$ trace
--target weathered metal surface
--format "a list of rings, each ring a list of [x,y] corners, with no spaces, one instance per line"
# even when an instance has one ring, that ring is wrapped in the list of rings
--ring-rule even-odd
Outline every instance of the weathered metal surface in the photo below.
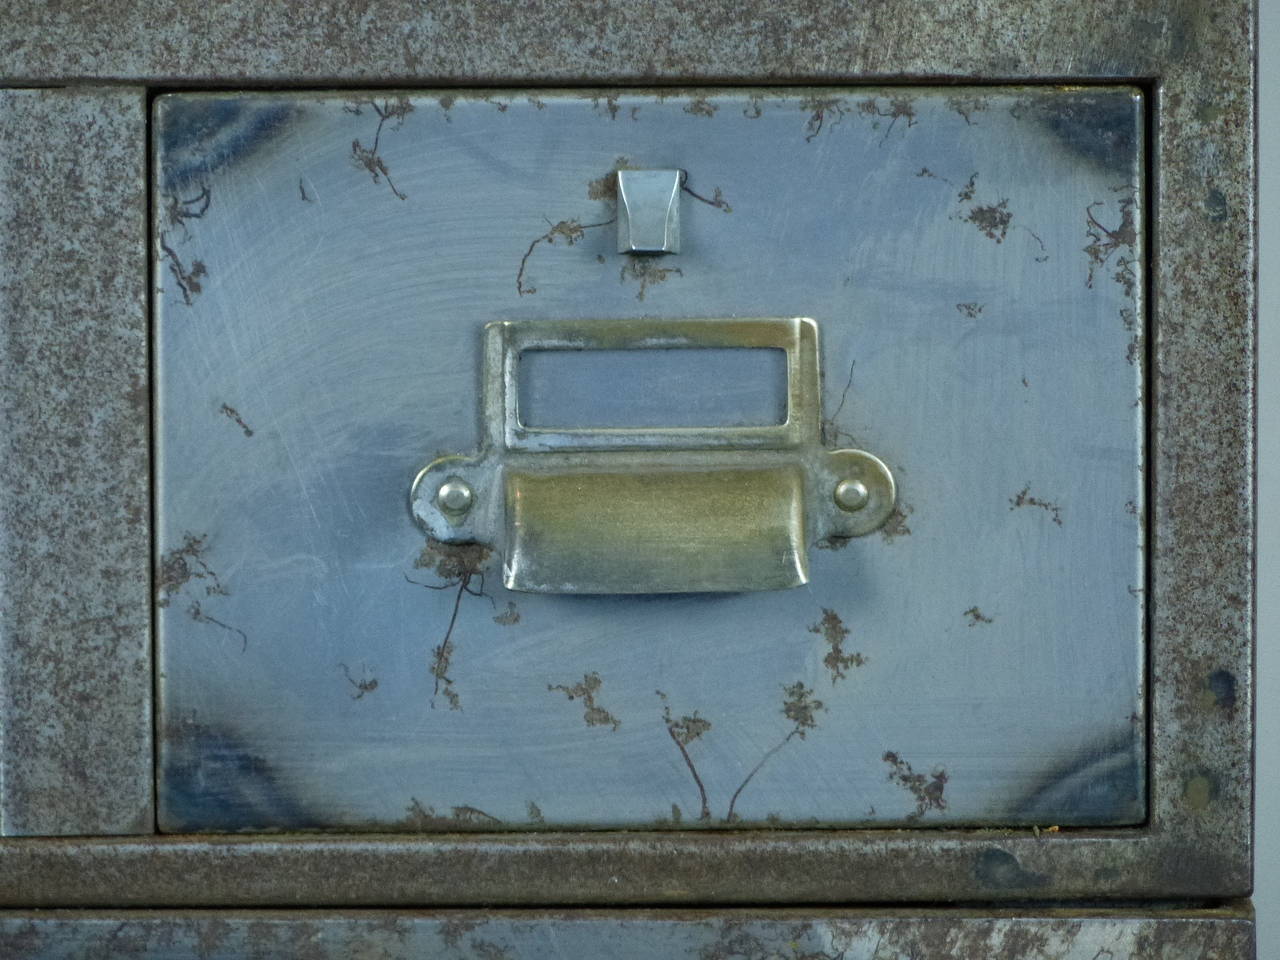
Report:
[[[148,499],[144,96],[140,90],[29,90],[0,92],[0,835],[147,833],[152,829],[152,778]]]
[[[1120,828],[1109,830],[880,831],[605,832],[486,835],[444,834],[425,838],[288,836],[277,839],[220,836],[63,842],[14,840],[0,846],[0,904],[16,906],[285,906],[302,902],[323,906],[643,904],[677,906],[694,899],[704,904],[1002,901],[1073,899],[1196,898],[1248,887],[1248,875],[1241,876],[1237,850],[1189,849],[1183,834]]]
[[[1100,910],[1030,910],[979,915],[966,911],[779,911],[578,913],[348,911],[339,913],[284,911],[166,913],[149,911],[96,913],[0,913],[0,952],[33,960],[59,960],[89,956],[173,958],[198,957],[207,960],[268,956],[324,958],[448,958],[452,960],[591,960],[603,956],[625,960],[657,957],[696,960],[762,960],[782,957],[809,960],[1100,960],[1252,960],[1255,928],[1246,909],[1192,910],[1150,909],[1139,914]]]
[[[577,902],[641,896],[732,898],[797,890],[803,896],[975,898],[1085,896],[1212,896],[1247,893],[1250,887],[1253,544],[1254,3],[1228,2],[947,2],[924,9],[893,2],[862,5],[678,4],[609,9],[453,3],[424,13],[417,4],[185,6],[137,1],[126,5],[18,6],[2,23],[4,76],[33,83],[99,76],[150,76],[167,83],[304,82],[365,78],[406,83],[497,81],[527,85],[552,78],[673,82],[727,78],[756,83],[800,76],[842,83],[888,77],[1142,78],[1155,94],[1153,203],[1158,216],[1156,390],[1156,490],[1172,502],[1156,507],[1158,559],[1148,585],[1157,613],[1150,669],[1153,680],[1151,817],[1146,828],[1105,833],[845,833],[800,836],[780,847],[748,838],[599,836],[568,854],[575,840],[437,842],[281,840],[276,843],[12,840],[0,843],[0,896],[5,903],[326,902],[509,902],[552,881]],[[49,196],[49,218],[75,216],[77,199]],[[130,537],[124,525],[102,523],[91,532],[107,544]],[[56,671],[35,679],[51,698]]]
[[[156,102],[156,486],[162,830],[315,828],[373,830],[1131,824],[1144,820],[1142,366],[1134,343],[1144,332],[1143,99],[1135,87],[949,88],[392,93],[365,100],[345,94],[171,94]],[[654,349],[786,349],[789,419],[778,425],[542,429],[519,422],[519,355],[540,349]],[[672,158],[686,169],[683,252],[663,259],[616,254],[610,222],[619,158]],[[847,445],[874,450],[901,480],[898,515],[866,537],[894,506],[890,483],[861,515],[833,503]],[[478,501],[459,522],[436,508],[435,489],[452,476],[471,485]],[[614,390],[616,377],[576,374],[564,388],[590,406]],[[437,461],[413,504],[429,541],[404,509],[411,479],[443,450],[475,459]],[[439,561],[468,540],[490,551],[465,571]],[[722,382],[735,372],[708,359],[699,375]]]
[[[1253,8],[1246,3],[1222,8],[1194,8],[1184,28],[1189,40],[1180,59],[1164,70],[1155,117],[1154,199],[1159,220],[1152,274],[1155,342],[1153,352],[1152,560],[1148,587],[1153,598],[1151,631],[1151,813],[1154,827],[1187,846],[1178,870],[1196,871],[1206,851],[1234,869],[1221,885],[1243,894],[1251,888],[1252,747],[1255,538],[1256,227],[1255,206]]]
[[[355,4],[334,0],[298,7],[288,1],[174,4],[143,0],[74,0],[55,9],[27,3],[7,12],[0,79],[9,83],[114,79],[180,84],[257,82],[279,84],[638,82],[890,79],[943,76],[1002,79],[1151,77],[1186,59],[1195,70],[1215,61],[1247,7],[1239,2],[1208,8],[1195,0],[1145,0],[1128,4],[1034,0],[946,0],[922,11],[891,2],[857,4],[792,2],[704,3],[692,7],[677,0],[634,5],[570,0],[532,6],[516,1],[461,0],[424,7],[415,0],[378,0]]]

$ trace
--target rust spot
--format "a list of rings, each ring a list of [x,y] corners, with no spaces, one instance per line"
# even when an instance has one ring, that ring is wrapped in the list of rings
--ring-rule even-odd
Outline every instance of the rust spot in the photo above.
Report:
[[[208,274],[207,268],[203,261],[194,258],[189,267],[184,264],[172,247],[168,245],[165,232],[161,232],[159,242],[164,258],[169,262],[169,269],[179,288],[185,305],[192,306],[194,297],[202,293],[202,281]]]
[[[699,821],[709,820],[711,816],[707,792],[704,783],[688,750],[688,745],[710,731],[712,726],[710,721],[700,717],[697,711],[674,720],[667,699],[667,695],[659,689],[656,693],[663,703],[663,722],[671,739],[679,751],[699,791],[700,807]]]
[[[849,630],[835,611],[824,607],[821,621],[808,627],[809,632],[820,635],[825,639],[830,648],[822,661],[830,672],[833,687],[839,679],[847,678],[847,667],[862,667],[868,661],[861,653],[845,654],[843,644],[850,634]]]
[[[928,776],[914,771],[911,764],[890,750],[883,755],[882,760],[891,767],[888,779],[910,793],[916,802],[916,810],[906,819],[914,821],[919,819],[931,810],[946,810],[944,792],[949,777],[943,768],[936,769]]]
[[[159,232],[158,244],[181,293],[185,305],[192,306],[194,298],[203,291],[203,281],[209,276],[207,267],[201,259],[192,259],[189,265],[185,264],[170,242],[170,233],[175,229],[181,229],[183,242],[190,239],[189,221],[201,219],[207,214],[211,204],[211,186],[203,184],[194,196],[185,199],[176,194],[170,194],[165,200],[165,212],[166,228]]]
[[[891,543],[900,537],[910,536],[912,531],[907,522],[908,517],[913,514],[914,509],[910,504],[898,503],[886,521],[877,531],[885,543]],[[832,535],[820,539],[813,544],[816,549],[837,551],[845,549],[856,538]]]
[[[850,362],[848,376],[837,405],[830,415],[822,418],[820,427],[822,441],[825,445],[833,446],[846,439],[852,446],[854,440],[852,435],[839,429],[837,425],[840,416],[845,406],[853,382],[856,363],[856,359]]]
[[[614,201],[616,197],[616,169],[600,177],[589,181],[587,187],[587,195],[589,199],[600,201]]]
[[[587,188],[587,195],[589,199],[608,202],[612,204],[616,201],[616,175],[618,170],[632,169],[630,158],[620,155],[615,158],[613,168],[607,173],[600,177],[588,181]]]
[[[711,729],[711,722],[700,717],[696,709],[692,715],[681,716],[678,720],[672,719],[668,708],[664,708],[664,722],[679,744],[685,745],[700,737]]]
[[[461,710],[461,700],[454,687],[454,683],[448,673],[456,648],[451,639],[451,633],[454,622],[451,618],[449,631],[442,642],[433,648],[429,672],[434,681],[433,694],[430,704],[434,710],[435,696],[443,692],[452,710]]]
[[[620,721],[603,708],[598,705],[595,698],[602,685],[602,679],[598,673],[592,672],[585,675],[582,682],[570,686],[547,684],[548,691],[558,691],[564,693],[569,701],[582,700],[584,708],[584,720],[587,726],[609,726],[614,732],[621,726]]]
[[[971,628],[980,624],[989,624],[994,622],[992,618],[985,616],[976,605],[964,611],[964,616],[968,618],[968,626]]]
[[[252,437],[255,433],[247,424],[236,409],[225,403],[220,407],[220,412],[226,416],[240,427],[246,437]]]
[[[1140,335],[1134,335],[1131,339],[1126,348],[1126,361],[1131,366],[1137,364],[1142,355],[1144,346],[1144,338]]]
[[[502,824],[501,820],[475,807],[462,805],[451,807],[448,814],[437,813],[434,807],[422,804],[416,797],[412,797],[405,816],[395,824],[399,829],[417,831],[434,831],[464,828],[475,828]]]
[[[973,118],[973,114],[984,112],[989,107],[990,97],[967,97],[955,96],[947,99],[947,104],[949,108],[961,116],[965,121],[966,125],[973,125],[977,122]]]
[[[904,97],[890,98],[887,109],[880,109],[878,98],[869,98],[858,103],[857,108],[861,116],[889,119],[889,123],[881,139],[881,145],[885,142],[899,119],[905,119],[908,128],[916,124],[916,116],[912,100]],[[882,119],[877,119],[872,121],[872,129],[880,129]]]
[[[986,236],[998,243],[1002,243],[1007,235],[1010,223],[1013,215],[1008,210],[1008,198],[1000,200],[997,204],[976,206],[971,209],[964,219],[973,224]]]
[[[1094,201],[1085,210],[1086,234],[1089,242],[1084,249],[1090,264],[1085,286],[1092,289],[1097,271],[1108,268],[1114,256],[1113,279],[1123,287],[1126,297],[1133,297],[1136,283],[1134,248],[1137,241],[1135,210],[1137,188],[1130,184],[1113,188],[1116,195],[1114,216],[1119,218],[1114,228],[1105,227],[1094,210],[1108,207],[1109,201]]]
[[[508,601],[505,610],[493,616],[493,622],[502,626],[511,626],[517,624],[521,621],[521,615],[513,602]]]
[[[602,227],[615,222],[615,217],[608,220],[584,225],[576,219],[563,220],[551,225],[549,230],[531,241],[520,262],[516,278],[517,294],[521,296],[536,294],[537,287],[525,285],[524,277],[528,262],[538,244],[555,245],[557,239],[563,240],[567,246],[572,246],[582,239],[586,230]]]
[[[176,194],[171,194],[166,198],[165,211],[167,227],[180,227],[183,231],[184,239],[190,235],[187,221],[204,218],[211,204],[211,186],[202,184],[197,194],[189,199],[182,199]]]
[[[366,148],[358,138],[352,141],[351,158],[353,165],[368,172],[375,184],[384,178],[392,193],[403,201],[407,197],[394,185],[387,165],[380,154],[380,137],[386,123],[392,121],[391,129],[396,130],[402,128],[405,117],[414,110],[413,104],[405,97],[399,97],[394,100],[384,100],[379,104],[373,100],[348,102],[343,108],[346,112],[361,116],[365,107],[372,109],[378,119],[372,144]]]
[[[906,521],[913,514],[914,509],[911,505],[900,503],[894,508],[885,524],[880,528],[879,533],[885,542],[892,543],[899,537],[910,536],[912,532]]]
[[[477,808],[469,806],[455,806],[450,809],[452,820],[457,823],[479,823],[498,824],[503,822],[499,819]]]
[[[808,731],[818,728],[817,714],[825,710],[825,703],[812,697],[814,691],[804,685],[801,680],[784,687],[783,714],[793,725],[791,731],[766,752],[749,772],[730,798],[725,823],[735,823],[740,819],[735,810],[739,797],[754,777],[771,758],[795,738],[805,739]]]
[[[681,190],[697,200],[712,207],[719,209],[728,214],[733,212],[732,207],[724,200],[722,192],[718,186],[713,188],[713,196],[708,198],[696,192],[688,186],[689,174],[685,171],[681,171]]]
[[[208,534],[197,536],[188,532],[184,536],[183,544],[171,550],[161,558],[155,578],[156,606],[161,608],[168,607],[174,597],[183,593],[192,581],[202,581],[204,585],[204,596],[229,596],[230,592],[222,583],[216,573],[204,559]],[[241,630],[206,612],[199,601],[193,599],[187,609],[188,616],[195,622],[216,626],[241,638],[243,653],[247,648],[247,635]]]
[[[978,172],[973,172],[963,186],[959,187],[956,196],[956,208],[949,219],[971,223],[984,235],[998,243],[1003,243],[1011,229],[1019,229],[1028,235],[1038,246],[1040,253],[1033,258],[1037,262],[1046,262],[1049,258],[1045,243],[1037,233],[1024,225],[1013,223],[1014,215],[1008,208],[1008,198],[1002,198],[993,203],[980,203],[964,208],[973,202],[977,191]],[[935,179],[956,189],[956,183],[938,174],[923,166],[915,177]]]
[[[1026,507],[1041,508],[1050,514],[1054,523],[1059,527],[1063,526],[1060,507],[1053,503],[1030,495],[1029,485],[1009,500],[1011,510]]]
[[[216,573],[204,559],[208,537],[207,533],[197,536],[188,532],[184,534],[182,545],[167,552],[161,559],[156,576],[157,607],[167,607],[173,597],[179,593],[193,580],[205,581],[205,594],[209,596],[218,595],[226,596],[230,594],[222,584]]]
[[[338,667],[342,670],[347,681],[356,691],[350,695],[354,701],[361,699],[367,694],[374,692],[378,687],[378,679],[367,677],[367,669],[362,664],[362,677],[358,680],[354,678],[348,666],[344,663],[339,663]]]
[[[684,107],[684,112],[693,115],[709,118],[713,117],[719,107],[713,104],[705,97],[698,97],[691,100],[689,104]]]
[[[636,299],[643,302],[648,286],[665,282],[670,275],[684,276],[680,267],[658,267],[653,258],[629,255],[620,272],[620,282],[625,283],[628,278],[640,281]]]
[[[783,688],[784,692],[783,715],[795,724],[792,734],[804,739],[806,731],[817,727],[816,713],[826,710],[823,702],[812,698],[813,690],[804,686],[803,682],[798,681]]]
[[[452,640],[463,594],[487,598],[484,589],[484,569],[492,553],[492,547],[478,543],[447,543],[428,537],[426,544],[414,564],[415,568],[430,570],[442,581],[437,584],[422,583],[405,575],[406,582],[432,590],[457,589],[448,623],[441,643],[433,649],[428,673],[435,679],[430,704],[434,709],[436,696],[443,694],[449,703],[451,710],[461,710],[461,703],[449,671],[456,648]],[[479,589],[472,588],[471,581],[477,577],[481,580]]]
[[[492,547],[481,543],[447,543],[428,537],[426,544],[414,564],[415,569],[428,569],[441,579],[446,587],[473,576],[481,575],[492,554]]]
[[[242,653],[247,650],[247,636],[245,632],[218,619],[204,612],[199,602],[193,600],[188,609],[188,614],[193,621],[216,626],[228,632],[239,636],[242,641]]]
[[[838,98],[814,98],[802,100],[799,107],[809,115],[805,128],[806,134],[804,140],[811,143],[822,131],[825,126],[834,127],[844,119],[847,102]],[[835,116],[828,124],[828,115]]]
[[[617,95],[611,95],[604,98],[604,109],[608,114],[611,120],[615,120],[620,108]],[[592,101],[594,109],[601,112],[601,98],[593,96]]]

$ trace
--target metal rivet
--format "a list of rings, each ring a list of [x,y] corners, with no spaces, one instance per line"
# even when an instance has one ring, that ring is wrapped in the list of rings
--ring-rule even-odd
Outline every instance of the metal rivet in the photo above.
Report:
[[[439,488],[437,492],[437,502],[443,510],[454,513],[462,513],[470,509],[474,500],[474,493],[471,487],[461,479],[454,477],[445,481]]]
[[[834,499],[837,505],[843,510],[849,512],[855,512],[864,508],[870,499],[870,491],[861,481],[853,480],[843,480],[835,488]]]

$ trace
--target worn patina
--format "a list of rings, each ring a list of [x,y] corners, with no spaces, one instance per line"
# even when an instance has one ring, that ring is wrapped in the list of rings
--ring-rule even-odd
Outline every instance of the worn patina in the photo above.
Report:
[[[427,12],[412,3],[164,5],[138,0],[110,9],[82,2],[53,16],[41,5],[20,6],[5,17],[0,75],[9,85],[72,85],[68,91],[6,93],[41,106],[2,131],[12,197],[30,196],[25,218],[5,217],[2,253],[5,307],[26,297],[23,321],[6,309],[6,345],[40,342],[23,377],[99,386],[88,409],[124,411],[87,456],[75,437],[13,429],[12,422],[47,418],[47,395],[5,389],[7,462],[51,465],[125,479],[70,516],[50,506],[46,491],[6,472],[0,537],[44,546],[41,562],[5,566],[3,635],[6,663],[13,662],[17,622],[39,669],[5,672],[5,696],[29,696],[27,722],[55,723],[80,703],[47,751],[5,735],[4,808],[19,804],[18,772],[61,756],[43,814],[16,833],[146,832],[150,795],[137,750],[148,686],[146,602],[118,581],[145,583],[146,466],[139,454],[142,430],[144,378],[142,248],[144,207],[136,154],[114,157],[112,143],[142,151],[145,113],[140,94],[88,87],[97,80],[157,85],[483,84],[827,81],[1133,80],[1151,95],[1151,211],[1159,225],[1150,281],[1153,339],[1134,342],[1134,360],[1150,365],[1150,573],[1142,589],[1150,597],[1150,813],[1144,826],[1120,830],[876,832],[719,836],[604,834],[407,841],[387,838],[7,839],[0,843],[0,901],[14,905],[519,903],[538,897],[550,875],[563,903],[967,899],[1199,897],[1246,896],[1251,884],[1254,351],[1254,3],[943,2],[924,11],[899,4],[556,5],[450,3]],[[1134,957],[1202,951],[1223,931],[1198,922],[1165,924],[1132,943]],[[130,669],[118,672],[70,642],[85,609],[122,636]],[[67,326],[66,309],[113,302],[133,331],[85,348],[105,320]],[[114,173],[94,182],[95,202],[39,181],[110,162]],[[1108,251],[1124,241],[1123,220],[1101,220],[1089,244],[1109,273]],[[364,168],[391,200],[398,188],[369,149],[383,120],[370,111]],[[199,297],[208,278],[201,265],[184,257],[171,275],[188,296]],[[532,257],[593,225],[561,221],[531,243]],[[1012,507],[1052,515],[1050,496],[1011,489]],[[977,214],[972,226],[997,237],[1007,224],[997,202]],[[814,136],[839,118],[835,105],[814,103],[810,123]],[[49,933],[26,916],[5,932],[36,944]],[[1242,919],[1231,939],[1212,943],[1229,956],[1251,950]],[[246,433],[259,425],[231,400],[227,427]],[[26,260],[43,236],[85,237]],[[199,196],[183,196],[174,227],[199,215]],[[124,725],[99,723],[106,704],[130,714]],[[908,503],[892,529],[904,536],[917,519]],[[633,278],[640,291],[668,277],[651,270]],[[884,122],[909,123],[908,111],[887,104]],[[94,278],[126,289],[104,298]],[[134,758],[108,767],[103,752]],[[980,123],[975,103],[959,107]]]

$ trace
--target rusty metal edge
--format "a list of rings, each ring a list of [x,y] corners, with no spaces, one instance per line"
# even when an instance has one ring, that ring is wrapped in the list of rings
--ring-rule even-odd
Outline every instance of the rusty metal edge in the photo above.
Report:
[[[1201,920],[1254,923],[1256,913],[1250,901],[1236,900],[1210,906],[1189,906],[1168,902],[1116,905],[1053,904],[983,907],[963,906],[737,907],[713,909],[696,908],[444,908],[323,908],[119,909],[68,908],[0,909],[0,921],[27,917],[63,921],[111,919],[140,920],[155,918],[275,918],[294,920],[324,918],[351,919],[387,917],[426,919],[469,917],[497,920],[559,919],[590,921],[606,920],[691,922],[746,919],[770,921],[813,920],[942,918],[960,920]]]
[[[1099,80],[1158,76],[1183,57],[1200,67],[1205,50],[1195,22],[1209,19],[1193,0],[1157,0],[1121,6],[1094,0],[940,0],[923,11],[895,0],[872,4],[754,0],[688,5],[677,0],[634,5],[577,0],[553,0],[533,6],[514,0],[453,0],[426,8],[414,0],[383,0],[357,5],[325,0],[301,8],[287,0],[229,0],[212,8],[191,0],[163,3],[156,0],[80,0],[50,18],[40,6],[19,5],[0,24],[0,86],[135,82],[152,86],[244,85],[289,86],[642,84],[828,82],[964,79],[1011,81],[1068,78]]]
[[[1091,0],[1067,4],[982,2],[972,23],[956,24],[950,4],[905,18],[898,3],[808,15],[763,59],[752,54],[760,40],[715,30],[768,15],[765,5],[713,4],[678,44],[627,65],[617,57],[649,41],[650,28],[623,18],[609,27],[615,45],[602,52],[583,31],[599,21],[577,22],[553,46],[515,45],[519,58],[477,27],[433,31],[428,44],[343,60],[360,31],[338,40],[338,55],[309,29],[253,35],[246,60],[231,62],[212,20],[179,50],[147,0],[135,0],[138,15],[108,18],[137,50],[151,46],[176,58],[133,73],[58,62],[93,48],[81,33],[59,53],[49,28],[10,17],[0,31],[8,50],[0,74],[21,82],[133,77],[171,86],[343,83],[408,84],[619,82],[772,83],[780,79],[842,83],[982,79],[1130,80],[1146,83],[1154,98],[1152,192],[1154,197],[1152,395],[1151,636],[1151,817],[1145,828],[1040,835],[995,831],[887,831],[751,834],[542,834],[522,836],[42,839],[0,840],[0,905],[364,904],[618,904],[976,900],[1245,896],[1251,890],[1252,796],[1255,297],[1254,123],[1256,15],[1254,0],[1235,0],[1211,8],[1181,0],[1119,9]],[[39,34],[45,53],[16,70],[13,50]],[[443,7],[445,20],[476,13],[473,3]],[[1010,28],[992,42],[981,29],[996,22]],[[590,55],[552,62],[576,44]],[[284,17],[277,4],[265,4],[259,18]],[[383,27],[401,6],[387,1]],[[122,42],[106,37],[106,56]]]
[[[1198,851],[1180,838],[1162,839],[1149,829],[1099,834],[1067,833],[1034,835],[992,831],[769,832],[711,835],[656,833],[338,837],[262,839],[223,836],[86,840],[12,840],[0,846],[0,904],[7,906],[285,906],[298,903],[334,906],[514,906],[810,904],[1087,899],[1191,899],[1222,896],[1249,883],[1231,852]]]
[[[351,956],[414,957],[447,949],[450,954],[486,958],[510,956],[542,941],[554,944],[557,956],[573,956],[589,942],[593,955],[601,945],[679,948],[681,936],[689,955],[727,957],[781,948],[793,952],[830,941],[832,951],[807,951],[806,956],[841,956],[858,945],[886,946],[896,956],[939,956],[1026,960],[1047,955],[1047,949],[1102,957],[1125,951],[1132,955],[1204,954],[1248,960],[1256,955],[1256,935],[1250,909],[1238,906],[1190,910],[1153,906],[1121,910],[1058,908],[990,911],[873,909],[830,910],[508,911],[317,911],[313,910],[191,911],[0,911],[0,949],[15,949],[24,956],[109,951],[111,956],[235,955],[243,950],[296,953],[305,944],[307,957]]]

